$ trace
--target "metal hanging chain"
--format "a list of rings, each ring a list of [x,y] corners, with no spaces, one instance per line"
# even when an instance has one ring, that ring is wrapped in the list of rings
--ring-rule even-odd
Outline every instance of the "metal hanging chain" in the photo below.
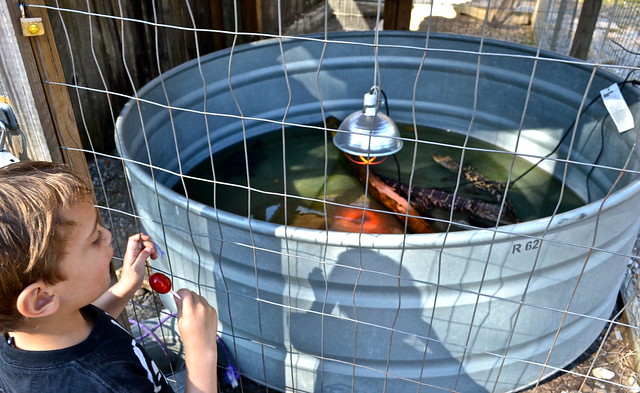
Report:
[[[5,149],[5,143],[7,135],[7,128],[4,122],[0,120],[0,131],[1,129],[0,138],[0,152],[3,152]]]

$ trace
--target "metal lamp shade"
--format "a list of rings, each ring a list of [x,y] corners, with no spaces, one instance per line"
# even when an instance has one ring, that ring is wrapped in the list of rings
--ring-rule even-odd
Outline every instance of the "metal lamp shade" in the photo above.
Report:
[[[385,156],[391,155],[399,151],[403,145],[398,128],[394,122],[387,116],[381,113],[377,113],[372,116],[366,115],[364,111],[359,111],[348,116],[340,125],[338,131],[334,137],[333,141],[337,148],[349,154],[353,155],[366,157]]]

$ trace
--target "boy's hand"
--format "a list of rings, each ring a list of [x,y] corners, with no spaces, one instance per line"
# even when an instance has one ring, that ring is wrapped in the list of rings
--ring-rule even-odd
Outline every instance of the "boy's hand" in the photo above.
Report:
[[[209,304],[205,298],[185,288],[178,290],[181,300],[176,299],[178,311],[178,326],[180,334],[186,350],[207,347],[212,347],[216,348],[217,324],[217,311]]]
[[[120,314],[136,291],[140,288],[144,279],[145,271],[145,265],[147,258],[156,259],[158,255],[153,243],[148,235],[140,233],[129,237],[126,250],[123,259],[121,273],[119,281],[110,287],[106,292],[92,303],[105,311],[115,318]]]
[[[208,304],[205,298],[187,289],[181,289],[177,292],[182,300],[175,299],[178,310],[178,329],[185,348],[185,358],[187,373],[186,393],[197,392],[217,392],[217,345],[216,341],[218,320],[216,310]]]
[[[144,279],[145,271],[145,264],[147,259],[150,258],[155,260],[158,256],[154,244],[149,236],[142,233],[131,235],[128,239],[127,248],[122,263],[121,275],[119,281],[129,289],[134,291],[140,288]]]

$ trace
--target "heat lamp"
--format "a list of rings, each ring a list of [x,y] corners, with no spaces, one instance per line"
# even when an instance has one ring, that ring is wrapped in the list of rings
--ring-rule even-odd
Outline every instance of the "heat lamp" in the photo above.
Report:
[[[343,120],[339,127],[337,132],[333,139],[335,146],[342,151],[353,156],[368,157],[383,157],[391,155],[399,151],[403,145],[398,128],[392,119],[388,116],[379,112],[379,97],[380,89],[374,85],[369,92],[364,95],[363,110],[353,113]]]

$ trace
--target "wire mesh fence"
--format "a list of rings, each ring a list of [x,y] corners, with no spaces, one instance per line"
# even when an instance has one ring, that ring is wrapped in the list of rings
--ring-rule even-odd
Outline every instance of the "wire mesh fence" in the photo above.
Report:
[[[410,32],[385,32],[384,1],[279,2],[223,2],[220,8],[178,0],[145,4],[53,2],[29,4],[27,8],[48,10],[65,69],[66,81],[42,80],[46,84],[67,86],[72,95],[103,218],[115,236],[117,255],[122,255],[126,237],[137,231],[150,232],[163,255],[152,267],[173,277],[174,284],[205,294],[220,314],[220,391],[431,392],[586,391],[637,392],[634,338],[637,323],[624,314],[635,310],[639,183],[638,126],[619,127],[604,102],[607,88],[616,85],[634,118],[640,107],[637,2],[604,3],[586,61],[567,57],[580,13],[579,2],[413,2]],[[180,372],[182,351],[175,327],[175,307],[170,296],[160,297],[145,287],[128,308],[132,329],[167,373]],[[349,114],[363,110],[362,96],[374,86],[381,90],[375,109],[396,121],[403,150],[387,157],[344,155],[332,142],[333,136],[348,132],[339,125]],[[229,363],[238,367],[241,377],[236,388],[223,376]],[[625,275],[628,279],[622,301],[618,292]],[[222,41],[227,48],[208,54]]]
[[[637,65],[638,29],[636,23],[639,7],[636,2],[604,2],[597,19],[590,49],[588,59],[604,65],[614,65],[609,70],[624,77],[628,71],[614,66],[616,65],[626,65],[633,66]],[[569,2],[563,1],[557,2],[550,1],[539,3],[536,13],[535,35],[542,48],[566,54],[568,55],[578,22],[580,6],[579,2]]]

